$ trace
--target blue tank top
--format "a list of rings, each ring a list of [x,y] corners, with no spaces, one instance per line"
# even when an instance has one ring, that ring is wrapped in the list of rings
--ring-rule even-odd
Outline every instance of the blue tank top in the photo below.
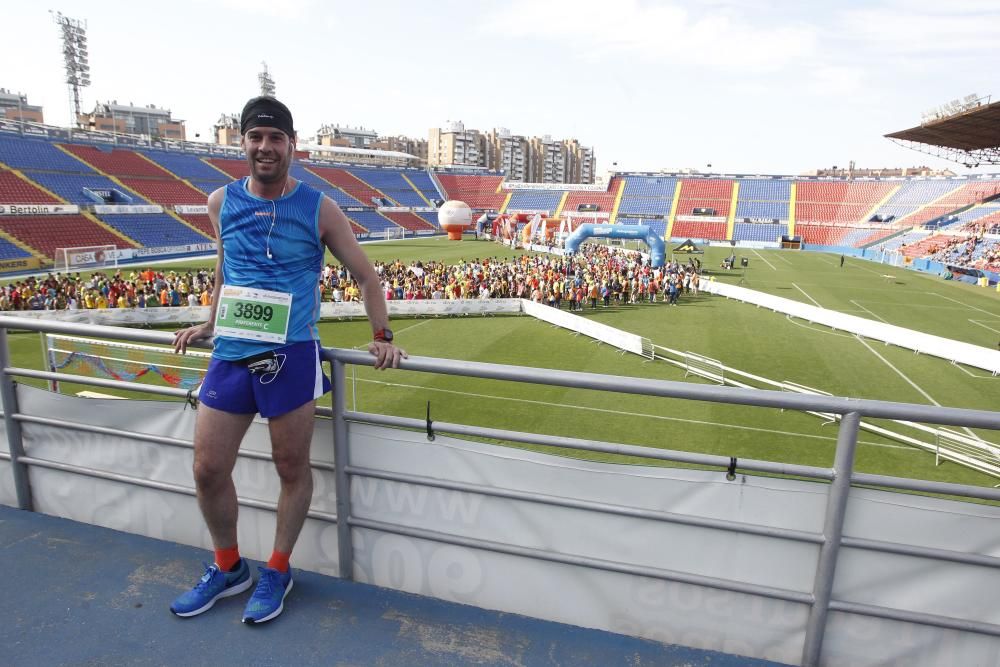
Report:
[[[299,180],[292,191],[273,201],[261,198],[250,193],[247,188],[248,179],[241,179],[226,186],[219,221],[221,242],[224,254],[222,283],[226,285],[247,287],[291,293],[292,298],[286,344],[320,339],[316,323],[319,317],[321,295],[319,283],[325,249],[319,235],[319,215],[323,194]],[[236,360],[283,346],[278,343],[254,341],[217,335],[212,356],[227,360]],[[269,246],[272,258],[266,255]]]

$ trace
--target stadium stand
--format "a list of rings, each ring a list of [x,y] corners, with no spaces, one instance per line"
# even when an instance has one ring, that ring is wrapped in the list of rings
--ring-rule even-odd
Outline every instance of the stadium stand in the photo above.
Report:
[[[854,223],[866,221],[868,213],[898,185],[887,181],[799,181],[796,187],[796,220],[800,222],[839,223]]]
[[[32,254],[3,237],[0,237],[0,260],[6,260],[32,257]]]
[[[862,248],[875,245],[879,245],[884,248],[884,245],[898,235],[902,236],[899,231],[900,230],[889,228],[867,228],[868,235],[859,237],[853,244],[855,247]]]
[[[159,247],[207,243],[214,239],[207,238],[166,214],[145,214],[141,215],[119,214],[101,216],[101,221],[112,227],[124,235],[147,247]]]
[[[666,177],[627,176],[625,180],[625,187],[618,211],[619,214],[629,214],[670,216],[677,183],[677,178]]]
[[[918,258],[930,255],[950,244],[952,237],[938,234],[931,234],[914,243],[899,247],[904,257]]]
[[[682,240],[686,239],[725,240],[727,231],[727,223],[723,221],[679,220],[674,223],[671,233],[671,237],[675,239]]]
[[[431,204],[407,182],[401,171],[393,169],[365,168],[353,167],[345,170],[350,174],[363,181],[389,198],[396,206],[425,207]]]
[[[130,150],[118,149],[108,149],[100,147],[76,144],[60,144],[62,148],[76,156],[99,171],[114,176],[143,176],[155,178],[164,178],[170,176],[168,172],[158,165]]]
[[[915,211],[922,206],[960,187],[955,181],[937,180],[910,180],[903,183],[896,192],[877,209],[873,218],[878,218],[873,221],[895,222]]]
[[[418,212],[414,215],[416,215],[427,222],[436,228],[439,228],[438,212]]]
[[[499,211],[505,201],[507,192],[502,191],[498,192],[503,177],[499,175],[480,175],[450,174],[438,173],[437,177],[445,191],[446,199],[463,201],[475,210],[492,210]]]
[[[43,170],[67,172],[79,172],[88,173],[94,170],[58,148],[51,142],[39,139],[26,139],[3,132],[0,136],[0,162],[12,168],[23,170]]]
[[[362,227],[372,234],[376,234],[384,232],[388,229],[399,229],[399,226],[394,222],[375,210],[369,209],[359,211],[344,211],[348,219]]]
[[[438,226],[429,222],[424,218],[410,212],[385,212],[381,214],[409,232],[413,232],[417,234],[425,234],[440,231]]]
[[[731,206],[734,181],[726,179],[686,179],[682,180],[676,215],[681,216],[696,215],[696,209],[707,209],[715,211],[706,215],[721,216],[728,216]]]
[[[190,182],[206,196],[215,190],[225,185],[233,179],[229,179],[224,181],[208,181],[191,179]],[[221,173],[220,176],[225,177]]]
[[[176,176],[183,179],[215,182],[225,182],[226,178],[219,170],[208,164],[196,155],[155,150],[136,151],[145,156]]]
[[[249,166],[246,161],[242,160],[219,158],[208,158],[204,161],[214,167],[222,173],[220,178],[224,181],[228,180],[224,176],[228,176],[230,180],[244,178],[249,176]]]
[[[780,242],[782,236],[787,235],[788,231],[788,226],[784,223],[751,223],[737,222],[734,227],[733,239],[739,241]]]
[[[419,192],[423,194],[428,201],[432,202],[436,199],[445,199],[444,194],[439,192],[428,172],[422,170],[418,171],[405,171],[407,177],[413,184]]]
[[[113,233],[82,215],[56,215],[52,216],[13,217],[0,216],[0,229],[21,241],[51,260],[55,257],[56,248],[96,245],[114,245],[118,247],[129,247],[137,245]]]
[[[169,207],[179,204],[184,205],[204,205],[206,200],[205,194],[199,191],[182,181],[175,178],[166,179],[166,178],[151,179],[119,177],[120,181],[131,190],[138,193],[150,201]]]
[[[0,170],[0,202],[10,204],[57,204],[62,202],[35,185],[19,177],[10,171]]]
[[[102,195],[96,195],[87,193],[111,193],[113,203],[128,204],[146,204],[150,203],[137,194],[126,192],[123,187],[107,178],[96,173],[82,174],[78,173],[24,172],[32,180],[70,203],[81,205],[88,205],[110,203],[105,200],[101,200]]]
[[[570,191],[564,204],[563,209],[563,213],[570,213],[578,211],[578,206],[590,204],[597,206],[599,212],[612,212],[617,194],[621,181],[621,177],[616,176],[611,179],[607,192],[577,191]]]
[[[971,208],[956,215],[953,227],[959,228],[963,231],[973,231],[980,229],[987,231],[991,230],[995,225],[1000,224],[1000,202],[993,202],[986,204]]]
[[[337,168],[314,166],[310,166],[309,170],[313,173],[337,188],[349,195],[363,206],[375,206],[383,195],[351,173],[343,169]],[[354,206],[359,205],[355,202]]]
[[[512,194],[505,211],[543,212],[553,216],[564,194],[564,191],[517,189]]]
[[[735,218],[740,221],[744,218],[789,221],[791,193],[791,181],[775,179],[739,179],[739,186],[737,206]]]
[[[196,228],[204,234],[211,240],[215,240],[215,233],[208,215],[196,214],[183,214],[179,216],[186,222]]]

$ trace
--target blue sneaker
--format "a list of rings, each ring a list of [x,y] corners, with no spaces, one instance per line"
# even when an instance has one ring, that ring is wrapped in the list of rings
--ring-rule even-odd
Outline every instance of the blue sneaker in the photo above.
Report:
[[[178,597],[171,605],[170,609],[176,616],[187,617],[196,616],[210,609],[218,599],[233,596],[246,591],[253,583],[248,564],[242,557],[236,571],[222,572],[216,564],[206,565],[206,571],[194,588]]]
[[[243,617],[243,623],[251,624],[262,623],[270,620],[281,614],[283,610],[283,601],[292,588],[293,584],[290,570],[284,573],[277,570],[265,567],[258,567],[260,574],[257,586],[245,609]]]

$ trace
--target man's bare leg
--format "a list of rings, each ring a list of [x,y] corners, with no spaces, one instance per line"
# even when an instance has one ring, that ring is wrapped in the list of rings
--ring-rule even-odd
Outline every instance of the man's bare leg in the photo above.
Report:
[[[253,418],[254,414],[235,414],[214,409],[202,404],[198,409],[194,441],[194,463],[193,468],[199,506],[209,530],[215,549],[231,548],[237,544],[237,527],[238,507],[237,496],[232,476],[240,444]]]
[[[281,482],[281,489],[278,502],[274,551],[290,554],[301,530],[312,499],[313,481],[309,460],[310,448],[314,425],[315,401],[310,401],[295,410],[269,420],[273,459]]]

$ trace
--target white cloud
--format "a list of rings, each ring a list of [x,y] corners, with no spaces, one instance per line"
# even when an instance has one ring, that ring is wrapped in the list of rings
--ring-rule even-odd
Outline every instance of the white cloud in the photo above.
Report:
[[[516,47],[523,40],[538,40],[539,44],[567,46],[582,60],[597,61],[612,57],[636,57],[649,61],[670,64],[696,64],[740,70],[776,68],[815,52],[817,39],[815,28],[798,23],[775,23],[773,19],[755,25],[737,8],[718,6],[693,12],[678,4],[650,4],[632,0],[610,3],[593,0],[516,0],[506,8],[489,13],[479,28],[486,34],[505,36],[505,43]]]
[[[866,49],[884,53],[901,53],[926,59],[936,59],[944,55],[995,52],[997,22],[1000,18],[1000,3],[993,3],[960,1],[947,3],[920,3],[918,13],[911,5],[901,4],[843,12],[842,19],[845,33],[864,43]]]

